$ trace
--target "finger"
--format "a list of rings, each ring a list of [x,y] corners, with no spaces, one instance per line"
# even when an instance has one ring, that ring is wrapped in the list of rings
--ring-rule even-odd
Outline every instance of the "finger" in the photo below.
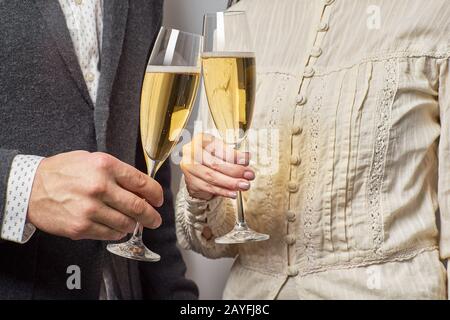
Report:
[[[247,180],[252,180],[256,177],[254,171],[250,168],[245,166],[233,164],[228,162],[223,161],[223,160],[212,155],[206,151],[203,151],[202,160],[203,165],[211,169],[219,172],[228,176],[235,178],[243,178]]]
[[[86,233],[86,238],[84,239],[97,240],[108,241],[119,240],[125,237],[127,233],[119,232],[104,225],[97,223],[93,223],[89,228]]]
[[[202,180],[211,185],[232,191],[236,191],[240,190],[245,191],[250,188],[250,183],[246,180],[233,178],[200,164],[196,164],[187,168],[188,172],[192,175]]]
[[[145,227],[153,229],[157,228],[161,225],[162,221],[160,214],[148,203],[142,198],[116,185],[111,187],[109,192],[104,196],[104,200],[107,205],[124,214],[145,226]]]
[[[228,162],[238,164],[244,165],[248,165],[250,158],[250,154],[236,150],[230,145],[225,144],[222,140],[211,135],[205,133],[195,136],[191,143],[187,145],[183,148],[183,155],[185,159],[189,156],[190,160],[197,159],[199,155],[201,155],[203,149],[221,159]]]
[[[121,233],[125,233],[125,234],[133,232],[136,224],[135,220],[108,206],[104,205],[98,210],[93,218],[94,221],[101,224],[106,226]]]
[[[242,152],[233,148],[233,146],[226,144],[220,139],[210,136],[203,141],[203,148],[211,154],[218,158],[227,162],[241,165],[248,166],[250,161],[250,154],[247,152]]]
[[[204,193],[217,196],[221,196],[234,199],[237,197],[237,193],[233,190],[229,190],[210,184],[203,180],[193,175],[186,175],[185,178],[187,182],[188,188],[191,194],[195,194],[199,193],[202,194]]]
[[[155,180],[131,166],[122,162],[118,163],[114,169],[116,181],[121,187],[141,196],[147,200],[152,206],[160,207],[163,203],[163,191],[161,185],[155,181]]]

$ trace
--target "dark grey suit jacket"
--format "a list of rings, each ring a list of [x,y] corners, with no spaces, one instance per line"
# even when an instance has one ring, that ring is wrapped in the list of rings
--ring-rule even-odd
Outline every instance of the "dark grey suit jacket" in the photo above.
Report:
[[[57,0],[0,0],[0,220],[4,210],[5,191],[12,160],[16,154],[27,154],[47,156],[74,150],[82,150],[107,152],[128,163],[135,164],[136,155],[143,169],[142,150],[138,147],[139,99],[143,75],[148,55],[160,25],[162,13],[162,0],[104,0],[104,21],[103,44],[100,67],[101,73],[97,102],[95,108],[91,100],[78,63],[64,17]],[[142,298],[168,299],[175,298],[196,298],[197,290],[194,284],[184,278],[185,266],[175,245],[172,199],[169,187],[170,175],[167,165],[160,173],[165,191],[166,205],[160,210],[165,224],[159,230],[145,233],[145,240],[149,240],[149,246],[164,257],[160,263],[138,265],[136,262],[105,255],[105,243],[97,241],[74,241],[54,236],[38,231],[27,244],[21,245],[2,241],[0,245],[0,299],[98,299],[104,262],[114,271],[115,286],[118,296],[125,299]],[[81,290],[69,290],[66,285],[67,269],[71,265],[78,265],[81,270]]]

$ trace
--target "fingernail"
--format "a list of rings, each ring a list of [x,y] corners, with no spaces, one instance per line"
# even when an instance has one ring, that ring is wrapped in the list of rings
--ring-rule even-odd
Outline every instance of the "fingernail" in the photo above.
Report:
[[[237,198],[237,193],[235,192],[229,192],[229,197],[235,199]]]
[[[246,182],[239,182],[238,185],[239,189],[244,190],[248,190],[250,188],[250,184]]]
[[[245,179],[250,180],[254,180],[255,178],[255,174],[251,171],[245,171],[243,176],[244,176]]]

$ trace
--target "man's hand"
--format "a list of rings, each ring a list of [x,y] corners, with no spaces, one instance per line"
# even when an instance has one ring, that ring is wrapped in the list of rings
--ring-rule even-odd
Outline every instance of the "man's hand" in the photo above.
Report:
[[[235,199],[237,195],[236,191],[245,191],[250,189],[250,181],[255,178],[255,173],[249,166],[250,154],[235,150],[230,146],[225,144],[219,139],[207,134],[200,134],[194,137],[192,141],[183,147],[183,157],[180,165],[184,175],[187,189],[190,195],[195,198],[205,200],[209,200],[215,196],[221,196]]]
[[[48,233],[69,238],[75,240],[87,239],[102,240],[118,240],[134,230],[137,220],[146,227],[154,229],[160,226],[161,218],[159,214],[153,207],[160,207],[163,202],[162,188],[156,181],[132,167],[107,154],[101,153],[91,153],[83,151],[76,151],[61,154],[42,160],[36,173],[29,204],[28,215],[29,221],[39,229]]]

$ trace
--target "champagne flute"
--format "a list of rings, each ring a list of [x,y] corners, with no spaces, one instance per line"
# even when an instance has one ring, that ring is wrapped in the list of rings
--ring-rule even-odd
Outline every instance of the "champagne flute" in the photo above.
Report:
[[[245,12],[228,11],[205,15],[203,28],[204,42],[202,57],[203,76],[206,94],[210,111],[215,125],[220,135],[226,144],[232,145],[235,149],[239,149],[246,136],[252,120],[255,96],[256,76],[255,54],[252,50],[250,34]],[[269,235],[259,233],[249,228],[245,220],[242,193],[238,191],[237,200],[237,220],[233,230],[229,233],[216,239],[215,242],[221,244],[233,244],[267,240]]]
[[[201,70],[200,59],[202,36],[188,33],[173,29],[162,27],[157,38],[146,68],[141,95],[140,118],[141,140],[145,154],[149,174],[153,179],[157,171],[170,154],[177,143],[181,134],[187,123],[192,110],[198,90]],[[142,261],[156,262],[160,260],[160,256],[147,248],[142,241],[143,225],[137,223],[134,233],[127,242],[116,244],[109,244],[106,249],[114,254],[127,258]]]

